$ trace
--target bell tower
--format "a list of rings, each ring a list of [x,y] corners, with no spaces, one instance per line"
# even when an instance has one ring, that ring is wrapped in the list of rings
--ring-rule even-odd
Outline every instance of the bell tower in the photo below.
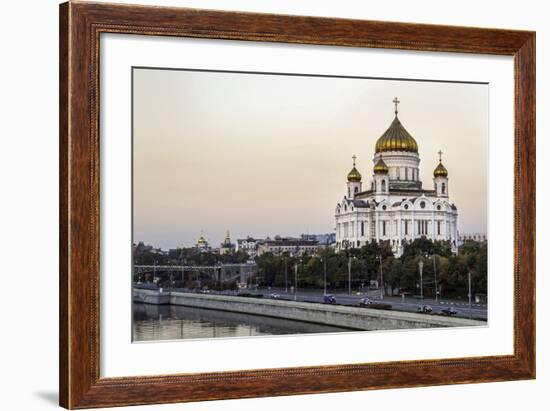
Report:
[[[353,165],[352,170],[348,173],[347,178],[347,198],[354,199],[356,194],[362,191],[362,182],[361,184],[362,177],[356,168],[356,157],[354,154],[352,157],[353,161]]]
[[[449,197],[448,190],[449,190],[448,183],[448,172],[442,163],[442,156],[443,152],[441,150],[438,152],[439,156],[439,163],[435,169],[433,173],[434,177],[434,189],[436,192],[437,197],[442,197],[447,198]]]

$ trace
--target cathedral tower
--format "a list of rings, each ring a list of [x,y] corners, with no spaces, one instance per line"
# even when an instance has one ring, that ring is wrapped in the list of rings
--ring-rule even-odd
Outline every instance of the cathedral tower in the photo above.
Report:
[[[373,171],[373,191],[376,195],[377,201],[380,201],[389,194],[389,169],[384,161],[381,156],[374,166]]]
[[[420,159],[418,153],[418,145],[416,141],[408,131],[404,127],[400,121],[398,115],[398,106],[400,102],[396,97],[393,101],[395,107],[394,112],[395,116],[389,127],[376,142],[375,147],[375,152],[373,160],[375,164],[383,157],[388,169],[389,184],[392,188],[399,189],[421,189],[422,184],[419,177],[419,169]]]
[[[448,172],[442,163],[442,152],[441,150],[438,152],[439,156],[439,163],[435,169],[433,173],[434,177],[434,189],[436,192],[437,197],[442,197],[447,198],[449,197],[448,190],[449,190],[448,185]]]
[[[356,194],[362,192],[362,182],[361,184],[362,177],[356,168],[356,156],[354,155],[352,156],[353,162],[353,166],[352,170],[348,173],[347,178],[347,197],[350,199],[354,199]]]

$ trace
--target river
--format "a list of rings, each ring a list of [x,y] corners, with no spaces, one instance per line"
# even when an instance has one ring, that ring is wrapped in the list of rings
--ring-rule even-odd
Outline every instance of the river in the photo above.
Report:
[[[322,333],[331,333],[349,331],[350,329],[289,320],[246,314],[171,305],[153,305],[133,303],[133,341],[142,341],[173,340],[203,338],[220,338],[271,335]]]

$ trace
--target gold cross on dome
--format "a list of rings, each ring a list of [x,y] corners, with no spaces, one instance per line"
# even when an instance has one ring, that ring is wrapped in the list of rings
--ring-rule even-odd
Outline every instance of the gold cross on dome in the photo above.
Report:
[[[397,116],[398,112],[398,105],[400,102],[396,96],[393,101],[393,102],[395,105],[395,113]]]
[[[355,167],[356,163],[356,156],[354,155],[352,156],[353,162],[353,167]]]
[[[442,156],[443,152],[440,150],[438,151],[439,157],[440,164],[442,161]]]

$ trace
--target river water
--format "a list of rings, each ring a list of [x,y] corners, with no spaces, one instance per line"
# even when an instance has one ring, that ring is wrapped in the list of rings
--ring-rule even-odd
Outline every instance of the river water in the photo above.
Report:
[[[177,340],[181,339],[243,337],[250,336],[342,332],[351,330],[343,328],[246,314],[171,305],[153,305],[133,303],[133,341]]]

